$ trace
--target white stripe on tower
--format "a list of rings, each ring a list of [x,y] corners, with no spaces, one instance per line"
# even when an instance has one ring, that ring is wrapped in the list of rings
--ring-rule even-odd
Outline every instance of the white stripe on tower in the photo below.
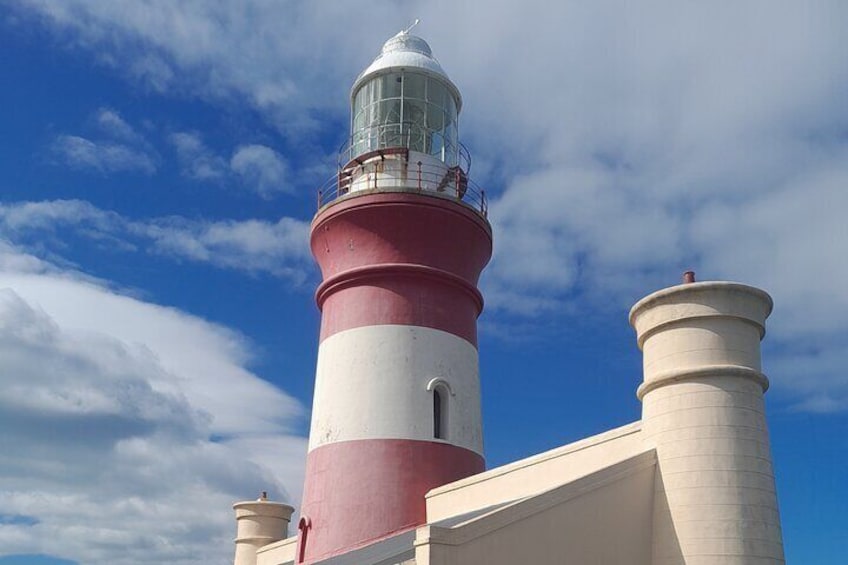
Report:
[[[309,446],[310,450],[329,443],[354,440],[387,438],[427,441],[443,441],[483,455],[477,349],[464,339],[437,329],[407,325],[376,325],[345,330],[324,340],[319,350],[313,412]],[[434,400],[429,385],[440,380],[450,387],[441,389],[446,393],[446,429],[442,431],[442,439],[434,437]]]

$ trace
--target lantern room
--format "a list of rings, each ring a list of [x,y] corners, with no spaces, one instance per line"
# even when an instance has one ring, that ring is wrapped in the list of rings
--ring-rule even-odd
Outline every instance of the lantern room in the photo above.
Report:
[[[435,157],[450,166],[459,165],[458,115],[462,100],[459,92],[433,57],[429,46],[423,39],[403,31],[386,42],[379,57],[360,75],[353,87],[351,98],[351,157],[380,149],[399,146]]]
[[[383,46],[379,55],[357,78],[351,90],[351,134],[340,150],[338,176],[319,190],[319,208],[337,199],[367,192],[417,192],[431,196],[437,195],[456,200],[474,208],[485,216],[486,212],[485,194],[469,181],[470,156],[459,140],[459,115],[462,105],[460,92],[434,57],[427,42],[406,29],[391,37]]]

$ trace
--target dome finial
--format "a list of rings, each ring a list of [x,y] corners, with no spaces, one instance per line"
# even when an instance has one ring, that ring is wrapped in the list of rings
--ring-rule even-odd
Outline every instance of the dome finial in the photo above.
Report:
[[[415,26],[419,24],[420,21],[417,17],[412,24],[405,29],[400,32],[400,34],[409,34],[409,33]]]

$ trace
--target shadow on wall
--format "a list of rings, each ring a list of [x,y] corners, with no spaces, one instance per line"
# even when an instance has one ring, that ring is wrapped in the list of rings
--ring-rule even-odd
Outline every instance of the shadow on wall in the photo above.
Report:
[[[661,470],[658,465],[655,472],[655,489],[653,515],[653,521],[652,564],[658,565],[685,564],[677,533],[674,527]]]

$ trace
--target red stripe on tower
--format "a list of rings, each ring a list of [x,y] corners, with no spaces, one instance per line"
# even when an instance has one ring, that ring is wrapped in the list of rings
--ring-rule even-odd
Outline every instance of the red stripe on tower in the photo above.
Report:
[[[443,330],[463,338],[476,346],[476,321],[483,307],[482,297],[477,289],[478,278],[491,253],[491,232],[487,221],[476,212],[449,200],[404,193],[379,193],[360,196],[336,203],[315,219],[312,229],[312,251],[320,266],[324,280],[316,293],[317,304],[322,310],[321,340],[341,331],[357,327],[384,324],[415,325]]]

